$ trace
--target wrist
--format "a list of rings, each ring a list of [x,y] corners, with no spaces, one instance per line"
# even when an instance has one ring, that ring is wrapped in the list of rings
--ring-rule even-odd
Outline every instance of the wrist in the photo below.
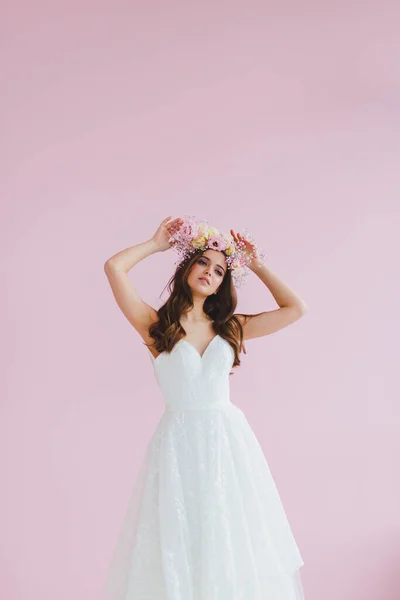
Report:
[[[258,258],[249,265],[249,269],[255,273],[256,273],[263,269],[266,265],[262,258]]]
[[[152,238],[151,238],[146,241],[146,242],[151,252],[156,253],[154,252],[158,252],[161,250],[156,241]]]

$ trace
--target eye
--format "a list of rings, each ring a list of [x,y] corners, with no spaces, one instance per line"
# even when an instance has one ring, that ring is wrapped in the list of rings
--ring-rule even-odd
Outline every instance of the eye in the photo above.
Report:
[[[200,258],[199,260],[199,264],[203,264],[207,265],[207,262],[203,259]],[[222,277],[223,275],[223,271],[222,273],[220,269],[219,269],[216,271],[219,276]]]

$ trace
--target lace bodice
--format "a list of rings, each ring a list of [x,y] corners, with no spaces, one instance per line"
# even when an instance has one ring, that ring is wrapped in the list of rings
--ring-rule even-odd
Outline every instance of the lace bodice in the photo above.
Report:
[[[231,402],[230,398],[229,375],[234,359],[234,351],[231,345],[223,338],[218,333],[211,341],[201,356],[195,347],[184,339],[179,340],[170,353],[164,352],[155,357],[149,351],[153,364],[156,379],[163,394],[167,410],[213,409],[224,406]]]

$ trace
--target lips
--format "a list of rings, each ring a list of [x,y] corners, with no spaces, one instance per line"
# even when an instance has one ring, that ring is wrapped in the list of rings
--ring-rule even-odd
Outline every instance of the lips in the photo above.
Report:
[[[202,280],[205,281],[209,286],[210,284],[209,280],[205,277],[200,277],[199,280]]]

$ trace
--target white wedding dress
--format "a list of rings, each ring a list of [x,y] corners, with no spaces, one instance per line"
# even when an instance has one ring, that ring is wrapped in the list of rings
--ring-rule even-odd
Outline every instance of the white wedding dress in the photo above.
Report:
[[[230,400],[229,377],[234,357],[233,349],[227,341],[217,334],[201,356],[192,344],[181,338],[170,353],[164,352],[155,357],[149,352],[156,378],[165,399],[165,409],[148,446],[126,510],[102,592],[102,600],[304,600],[299,569],[304,564],[290,527],[276,487],[261,447],[243,412]]]

